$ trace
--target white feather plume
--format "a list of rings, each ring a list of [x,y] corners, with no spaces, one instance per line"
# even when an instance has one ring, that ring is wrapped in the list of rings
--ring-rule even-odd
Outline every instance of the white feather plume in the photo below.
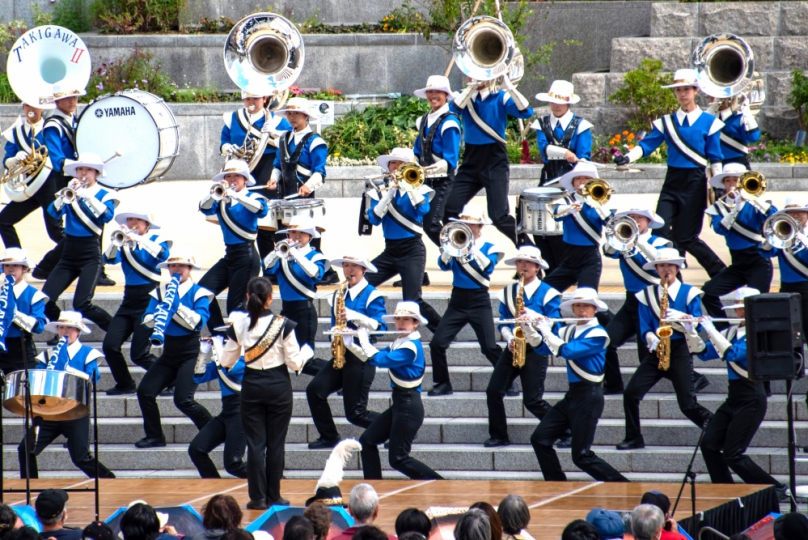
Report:
[[[338,486],[343,479],[343,471],[344,467],[355,452],[361,449],[361,445],[356,439],[344,439],[333,449],[328,459],[322,474],[316,486],[316,489]]]

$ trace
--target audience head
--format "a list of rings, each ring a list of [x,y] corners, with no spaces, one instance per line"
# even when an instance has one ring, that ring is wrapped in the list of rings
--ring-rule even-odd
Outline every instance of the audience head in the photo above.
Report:
[[[229,495],[218,494],[212,497],[206,504],[203,509],[203,527],[207,530],[212,530],[217,529],[226,531],[240,528],[243,515],[243,513],[235,499]]]
[[[526,503],[519,495],[511,494],[502,499],[497,511],[500,518],[504,534],[513,535],[519,534],[522,529],[526,528],[530,521],[530,513]]]
[[[352,537],[352,540],[388,540],[386,533],[377,527],[375,526],[369,525],[367,526],[362,526],[356,531]]]
[[[312,524],[316,540],[326,540],[329,533],[331,522],[331,510],[323,502],[313,502],[304,510],[303,515],[310,520]]]
[[[14,530],[13,530],[9,536],[9,540],[40,540],[40,533],[35,529],[31,527],[27,526],[23,526],[19,528]]]
[[[313,540],[314,536],[314,528],[311,521],[306,517],[302,515],[295,515],[288,520],[284,528],[283,540]]]
[[[808,536],[808,519],[805,515],[795,512],[781,515],[776,519],[773,527],[775,540],[805,540]]]
[[[490,536],[491,540],[502,540],[502,526],[500,518],[493,506],[486,502],[481,501],[471,505],[470,509],[478,509],[483,511],[488,517],[491,530],[491,534]]]
[[[566,526],[561,536],[561,540],[599,540],[599,534],[596,528],[592,524],[587,522],[588,521],[578,519],[573,521]]]
[[[751,540],[753,539],[749,536],[743,533],[738,533],[736,534],[731,536],[729,540]]]
[[[160,523],[156,511],[150,505],[142,503],[136,503],[129,507],[122,517],[120,527],[125,540],[154,540],[160,533]]]
[[[59,489],[49,489],[40,492],[35,502],[35,508],[37,517],[44,527],[48,528],[57,526],[64,523],[66,516],[66,504],[69,497],[66,491]]]
[[[422,511],[416,508],[408,508],[401,512],[396,519],[395,524],[395,528],[396,536],[400,537],[407,532],[417,532],[425,537],[429,536],[431,529],[431,522],[428,516]]]
[[[221,536],[219,540],[256,540],[252,533],[243,529],[237,529],[232,529],[227,531]]]
[[[490,540],[491,536],[491,528],[488,517],[483,510],[477,508],[468,510],[457,522],[454,531],[454,536],[456,540]]]
[[[668,517],[671,505],[670,498],[659,490],[652,490],[654,491],[647,492],[643,495],[640,503],[641,505],[650,504],[658,507],[666,518]]]
[[[114,533],[111,527],[106,523],[99,521],[94,521],[85,527],[83,531],[82,538],[84,540],[114,540]]]
[[[651,504],[641,504],[633,510],[631,518],[631,529],[635,540],[656,540],[658,534],[661,530],[665,521],[665,517],[662,511],[658,506]]]
[[[409,531],[397,536],[398,540],[427,540],[428,536],[424,535],[421,533],[413,531]]]
[[[600,540],[622,539],[624,535],[624,524],[622,518],[618,513],[600,508],[595,508],[588,513],[586,517],[586,521],[594,526],[598,533]]]
[[[5,540],[16,527],[18,517],[11,507],[0,502],[0,539]]]
[[[349,512],[357,524],[370,524],[377,518],[379,500],[377,492],[371,485],[364,483],[359,483],[351,490],[348,508]]]

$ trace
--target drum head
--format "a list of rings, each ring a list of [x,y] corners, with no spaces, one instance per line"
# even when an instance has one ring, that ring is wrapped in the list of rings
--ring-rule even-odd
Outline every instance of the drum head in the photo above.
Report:
[[[41,416],[43,419],[53,421],[63,421],[79,419],[89,415],[89,407],[73,399],[42,395],[35,395],[31,394],[33,416]],[[16,396],[7,400],[3,404],[4,408],[13,413],[21,416],[25,416],[25,408],[23,396]]]
[[[532,188],[528,188],[522,191],[523,194],[540,195],[547,195],[554,196],[561,195],[564,191],[563,189],[552,187],[534,187]]]

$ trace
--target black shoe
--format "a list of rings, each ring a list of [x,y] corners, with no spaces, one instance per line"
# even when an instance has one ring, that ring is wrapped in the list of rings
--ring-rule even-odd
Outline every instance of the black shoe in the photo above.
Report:
[[[166,441],[164,435],[163,437],[151,438],[145,437],[134,444],[138,448],[166,447]]]
[[[46,342],[47,345],[52,347],[57,345],[59,343],[60,339],[60,338],[57,334]]]
[[[340,282],[339,276],[333,269],[329,269],[324,275],[322,279],[316,285],[327,285],[336,284]]]
[[[775,486],[775,491],[779,502],[782,503],[787,502],[791,500],[791,492],[788,486],[781,484],[779,486]]]
[[[35,267],[31,274],[32,279],[43,280],[47,280],[48,277],[50,273],[49,271],[47,272],[41,269],[37,266],[38,267]]]
[[[640,449],[645,447],[644,440],[641,438],[630,440],[624,440],[616,446],[616,450],[621,450]]]
[[[603,392],[604,396],[609,395],[621,395],[625,392],[623,388],[614,388],[610,389],[604,388]]]
[[[702,374],[698,374],[698,375],[694,382],[694,393],[697,393],[709,386],[710,384],[709,380]]]
[[[251,500],[246,504],[246,508],[250,510],[264,510],[268,509],[267,502],[263,499],[259,500]]]
[[[283,499],[285,498],[281,498],[271,503],[268,503],[268,506],[289,506],[290,504],[289,500]]]
[[[334,440],[326,440],[322,438],[315,439],[315,441],[308,443],[308,449],[330,449],[335,447],[339,443],[341,439],[338,438]]]
[[[441,396],[453,395],[453,390],[450,382],[444,382],[434,385],[433,388],[428,392],[428,396],[434,397]]]
[[[390,445],[389,440],[385,442],[383,446],[385,450],[390,448]]]
[[[506,391],[506,396],[511,397],[515,397],[519,396],[520,392],[519,391],[516,387],[514,383],[512,383],[508,388]]]
[[[496,447],[509,446],[511,443],[507,440],[502,440],[492,437],[487,440],[483,443],[484,447],[489,448]]]
[[[136,393],[136,385],[132,384],[131,386],[125,388],[121,388],[117,386],[117,385],[107,390],[106,391],[106,395],[110,396],[123,395],[130,395]]]
[[[556,444],[557,448],[562,449],[571,448],[572,445],[571,436],[565,436],[558,440]]]
[[[338,390],[337,393],[338,396],[343,396],[344,394],[343,390]]]
[[[96,285],[99,286],[115,286],[116,282],[110,278],[104,273],[102,273],[99,277],[97,282]]]
[[[161,391],[159,395],[162,396],[173,396],[174,392],[174,386],[170,386]]]

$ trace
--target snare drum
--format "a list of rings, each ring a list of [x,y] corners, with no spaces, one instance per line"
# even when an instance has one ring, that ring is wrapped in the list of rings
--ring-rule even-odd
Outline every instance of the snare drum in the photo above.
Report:
[[[28,371],[30,386],[32,410],[33,416],[41,416],[44,420],[57,421],[73,420],[85,417],[89,414],[91,387],[90,381],[74,374],[63,371],[33,369]],[[25,371],[15,371],[7,374],[3,400],[3,407],[12,413],[25,416],[24,381]]]
[[[102,159],[111,158],[118,150],[123,154],[106,165],[107,176],[98,178],[98,183],[108,188],[117,189],[127,188],[160,179],[169,171],[179,153],[180,139],[178,123],[168,105],[159,97],[141,90],[127,90],[113,95],[102,96],[88,105],[79,117],[75,140],[78,153],[90,152],[100,155]]]
[[[555,221],[546,205],[564,193],[563,189],[548,187],[536,187],[523,190],[518,199],[518,204],[520,212],[520,221],[518,228],[518,233],[536,234],[552,236],[563,234],[562,223]]]
[[[304,215],[314,219],[316,223],[318,219],[324,217],[325,213],[324,201],[321,199],[301,199],[297,200],[282,200],[279,208],[281,221],[284,225],[288,225],[293,217],[299,215]]]
[[[281,200],[267,200],[269,210],[267,216],[258,219],[258,229],[266,231],[274,232],[278,230],[278,221],[280,220],[281,212]]]

